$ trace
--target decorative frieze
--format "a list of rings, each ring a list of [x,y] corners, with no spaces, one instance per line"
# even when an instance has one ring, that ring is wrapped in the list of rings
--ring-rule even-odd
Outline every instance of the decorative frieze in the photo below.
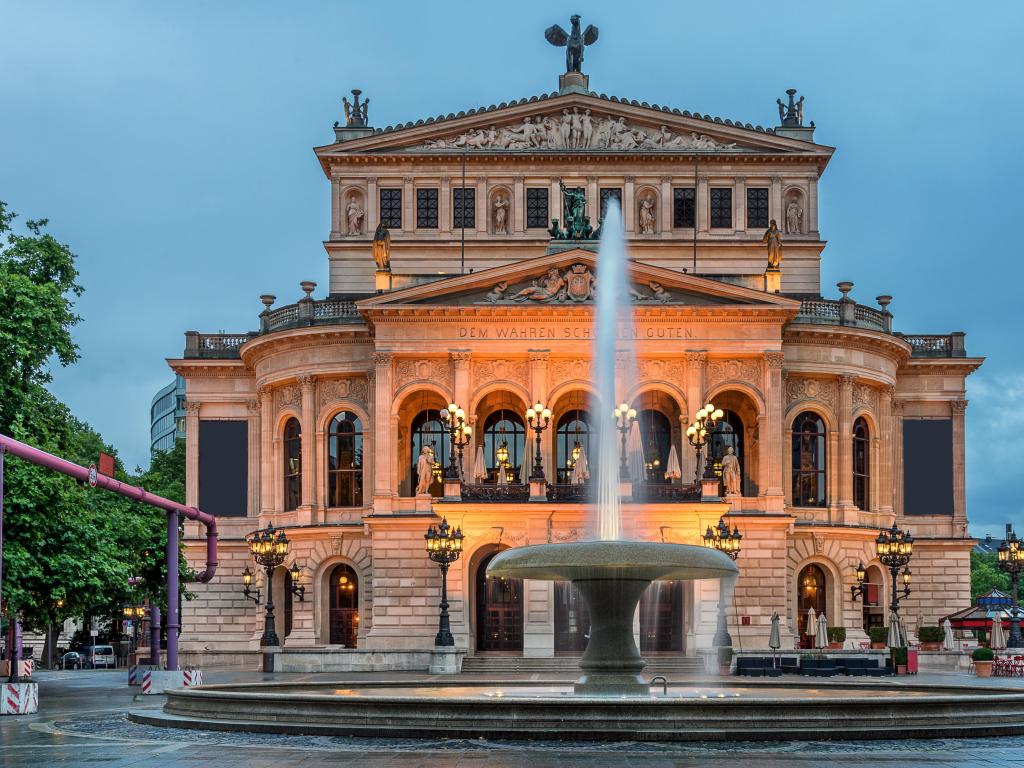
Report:
[[[836,402],[836,384],[835,380],[829,380],[799,377],[789,377],[786,384],[787,402],[791,404],[801,400],[812,400],[825,403],[834,409]]]
[[[707,361],[707,356],[705,352],[692,352],[692,351],[685,354],[687,365],[688,367],[697,368],[705,368]]]
[[[450,389],[452,379],[450,366],[447,360],[437,359],[399,359],[395,366],[395,386],[397,390],[409,382],[420,380],[440,384]]]
[[[319,400],[318,409],[322,409],[330,404],[345,401],[354,402],[364,406],[369,402],[369,386],[366,378],[360,377],[356,378],[332,379],[323,382],[318,389]]]
[[[877,412],[878,404],[878,391],[873,387],[863,384],[857,384],[853,387],[852,394],[853,404],[856,406],[865,406]]]
[[[752,359],[736,359],[734,360],[710,360],[707,365],[707,384],[709,388],[721,382],[728,381],[741,381],[760,386],[761,382],[761,370],[759,361]]]
[[[637,367],[641,381],[658,380],[668,381],[678,384],[683,381],[685,370],[682,360],[676,359],[643,359],[638,361]]]
[[[550,362],[549,367],[550,386],[553,387],[565,381],[575,379],[591,379],[592,368],[589,360],[577,359],[572,360],[566,359],[558,359]]]
[[[500,380],[510,381],[521,384],[524,388],[528,387],[529,379],[528,362],[521,360],[475,360],[472,366],[473,379],[477,386],[493,381]]]
[[[279,411],[287,407],[300,407],[302,395],[300,386],[289,384],[275,390],[274,397],[275,411]]]

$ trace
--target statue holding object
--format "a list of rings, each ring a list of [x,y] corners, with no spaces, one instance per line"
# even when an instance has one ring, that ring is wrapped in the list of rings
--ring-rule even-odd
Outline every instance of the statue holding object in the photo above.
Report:
[[[553,25],[546,30],[544,34],[548,42],[557,47],[566,47],[566,72],[580,73],[583,61],[584,47],[595,43],[598,38],[598,28],[590,24],[581,34],[579,15],[572,15],[570,19],[572,32],[568,33],[557,24]]]

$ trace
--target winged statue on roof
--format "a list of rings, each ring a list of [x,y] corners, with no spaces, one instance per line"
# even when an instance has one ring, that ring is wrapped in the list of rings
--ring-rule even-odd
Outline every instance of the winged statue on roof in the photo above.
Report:
[[[571,15],[571,32],[567,33],[558,23],[548,28],[544,34],[548,42],[557,47],[566,47],[566,71],[579,73],[583,62],[585,46],[593,45],[598,39],[599,29],[593,25],[589,25],[581,34],[579,15]]]

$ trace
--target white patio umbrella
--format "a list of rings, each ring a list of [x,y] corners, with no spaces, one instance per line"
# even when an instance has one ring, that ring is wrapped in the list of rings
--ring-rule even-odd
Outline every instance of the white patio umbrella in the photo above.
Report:
[[[817,633],[816,632],[817,613],[813,607],[808,609],[804,635],[813,636]]]
[[[890,617],[887,640],[886,644],[887,648],[896,648],[904,646],[902,629],[898,615],[894,612],[890,612]]]
[[[475,483],[482,483],[487,476],[486,464],[483,447],[478,445],[475,455],[471,470],[470,479]]]
[[[499,462],[496,467],[497,481],[497,485],[503,486],[508,484],[508,469],[506,465]]]
[[[993,618],[989,647],[993,650],[1002,650],[1007,647],[1006,634],[1003,628],[1001,615],[998,612]]]
[[[827,620],[825,614],[823,613],[818,616],[815,638],[815,647],[820,649],[827,647],[828,643],[827,628]]]
[[[535,441],[527,434],[524,444],[520,468],[520,482],[524,484],[528,483],[530,475],[533,470],[535,450]]]
[[[955,641],[953,635],[952,628],[950,620],[947,617],[942,624],[944,632],[943,645],[943,650],[955,650]]]
[[[682,476],[682,471],[675,445],[672,445],[667,460],[665,474],[666,480],[679,480]]]
[[[768,643],[769,647],[773,652],[773,668],[775,665],[775,661],[777,653],[781,646],[780,619],[777,612],[773,612],[771,619],[771,626],[769,639]]]
[[[637,483],[642,482],[645,478],[645,463],[638,421],[633,421],[629,435],[627,439],[626,451],[627,463],[630,478],[633,483]]]
[[[585,483],[590,477],[589,467],[587,457],[583,447],[581,444],[578,458],[575,462],[572,473],[572,483],[577,485]]]

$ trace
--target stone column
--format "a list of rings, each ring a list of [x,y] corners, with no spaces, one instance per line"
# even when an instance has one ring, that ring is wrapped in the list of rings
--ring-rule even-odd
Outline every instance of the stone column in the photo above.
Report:
[[[247,455],[248,487],[246,513],[250,517],[258,515],[260,504],[260,463],[261,450],[260,406],[258,398],[246,399],[247,419]]]
[[[259,485],[260,493],[259,514],[269,513],[274,507],[275,500],[274,493],[274,471],[276,466],[273,450],[273,392],[268,386],[263,386],[258,389],[258,398],[261,412],[260,419],[260,450],[259,454],[260,480]]]
[[[746,218],[746,177],[736,177],[734,185],[734,190],[733,194],[735,199],[734,204],[735,217],[734,226],[735,231],[740,232],[745,232],[747,223]]]
[[[186,502],[187,506],[198,506],[199,500],[198,496],[199,484],[199,429],[201,404],[197,401],[187,400],[185,404],[186,416]]]
[[[779,176],[771,176],[770,199],[770,217],[775,219],[780,230],[784,231],[784,213],[782,199],[782,178]]]
[[[781,351],[769,351],[764,353],[764,365],[763,370],[767,417],[767,436],[762,431],[761,438],[760,460],[768,465],[768,477],[764,492],[767,497],[765,511],[780,512],[784,510],[785,500],[784,467],[781,454],[789,452],[789,442],[784,442],[783,433],[784,405],[784,379],[783,375],[784,355]]]
[[[672,176],[662,176],[660,179],[660,204],[659,219],[657,223],[657,228],[663,238],[670,238],[672,234]]]
[[[488,206],[486,177],[482,176],[476,177],[475,226],[476,231],[483,233],[488,232]]]
[[[697,177],[696,200],[696,204],[695,213],[697,221],[697,233],[708,233],[710,224],[710,213],[708,183],[709,180],[707,174],[702,174]]]
[[[452,200],[451,177],[446,175],[441,178],[438,213],[439,217],[439,231],[445,233],[452,232]]]
[[[401,230],[404,232],[414,232],[416,227],[415,216],[415,197],[414,178],[406,175],[403,179],[402,206],[402,225]]]
[[[330,240],[336,240],[340,238],[342,233],[342,223],[341,179],[332,175],[331,182],[331,217]]]
[[[852,423],[853,393],[854,377],[847,375],[842,375],[838,377],[839,385],[838,430],[838,470],[839,474],[837,486],[838,492],[838,504],[843,522],[853,522],[845,519],[846,514],[853,509],[853,482]]]
[[[309,523],[314,522],[311,517],[312,511],[316,506],[316,488],[318,483],[316,463],[316,428],[315,419],[316,381],[315,376],[309,375],[299,376],[299,381],[301,389],[301,409],[302,417],[301,440],[301,459],[302,465],[301,488],[301,506],[307,509],[310,516]]]
[[[470,362],[472,354],[469,350],[451,350],[450,354],[453,376],[453,402],[466,410],[467,418],[471,415],[468,410],[470,393]]]
[[[396,494],[397,488],[392,482],[393,460],[396,451],[397,429],[397,418],[393,422],[390,411],[393,396],[392,385],[392,364],[393,354],[389,351],[375,351],[373,355],[374,369],[374,384],[372,421],[375,438],[373,442],[374,492],[374,509],[379,512],[391,512],[391,497]]]
[[[522,175],[516,175],[514,179],[513,200],[511,201],[512,213],[512,225],[510,231],[517,234],[525,232],[525,209],[526,208],[524,178]]]
[[[598,180],[596,176],[587,176],[586,198],[587,202],[587,214],[590,218],[592,227],[596,228],[600,217],[600,207],[598,184]]]
[[[955,400],[950,403],[952,418],[953,493],[953,506],[952,537],[965,537],[967,533],[966,498],[965,481],[965,411],[968,404],[968,400]]]
[[[685,442],[685,430],[705,401],[705,390],[707,355],[705,351],[688,351],[686,355],[685,394],[687,411],[685,415],[686,423],[682,425]],[[693,483],[699,469],[696,464],[696,452],[686,441],[685,446],[686,450],[680,457],[683,468],[683,484]]]
[[[624,227],[626,234],[634,234],[636,230],[635,220],[636,216],[635,185],[635,178],[632,176],[624,176],[623,207],[623,215]]]
[[[892,465],[895,476],[893,486],[893,512],[898,517],[903,515],[904,510],[903,499],[904,494],[903,439],[903,400],[893,398],[892,407],[893,418],[892,423],[892,446],[893,460]]]
[[[805,229],[810,234],[819,235],[818,220],[818,181],[817,177],[813,177],[808,182],[808,188],[806,204],[807,208],[805,212]]]
[[[549,213],[548,220],[550,224],[551,219],[557,218],[561,227],[564,229],[565,223],[562,211],[562,197],[559,179],[552,179],[550,183],[549,200]]]
[[[365,207],[366,231],[371,234],[375,231],[380,221],[379,212],[379,196],[377,184],[379,180],[374,175],[366,179],[367,183]]]
[[[538,401],[549,408],[553,406],[548,400],[549,389],[548,372],[549,350],[544,350],[529,350],[530,380],[530,386],[532,401],[527,404],[528,408]],[[551,424],[542,435],[541,456],[546,476],[550,482],[555,483],[553,456],[551,449],[553,442],[551,435],[557,415],[553,415]],[[536,436],[534,431],[527,429],[527,438],[535,440]]]
[[[882,388],[879,397],[879,461],[877,462],[878,472],[875,477],[878,490],[877,510],[880,514],[889,515],[893,513],[894,483],[894,466],[893,399],[895,395],[895,387],[890,385]]]

